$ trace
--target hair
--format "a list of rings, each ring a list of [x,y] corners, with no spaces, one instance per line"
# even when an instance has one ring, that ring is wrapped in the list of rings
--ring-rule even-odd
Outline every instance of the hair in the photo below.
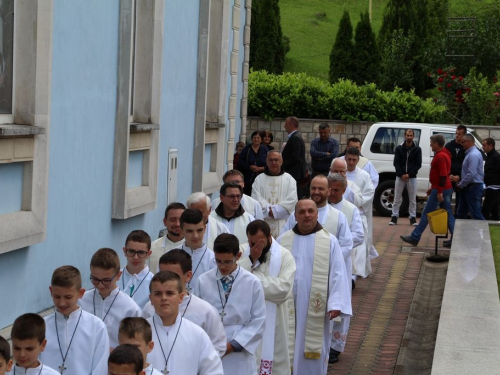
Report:
[[[406,129],[404,134],[407,135],[405,134],[409,131],[411,131],[414,136],[415,134],[415,133],[413,129],[409,128],[407,129]]]
[[[319,129],[323,130],[325,129],[329,129],[329,124],[327,123],[322,123],[319,125]]]
[[[347,145],[350,145],[348,144],[352,142],[357,143],[362,143],[360,139],[356,137],[352,137],[347,140]]]
[[[465,135],[467,132],[467,127],[463,125],[458,125],[456,129],[457,130],[463,131]]]
[[[327,177],[328,181],[331,182],[341,182],[344,189],[347,187],[347,181],[345,177],[339,173],[329,173]]]
[[[315,207],[317,211],[317,207],[316,204],[312,199],[308,197],[305,197],[300,199],[296,202],[295,207],[295,211],[297,211],[297,207],[300,202],[305,201],[310,201],[314,203],[314,207]]]
[[[150,250],[151,248],[151,239],[147,232],[146,232],[142,230],[133,230],[127,237],[125,243],[125,247],[129,241],[131,241],[145,244],[147,245],[147,249]]]
[[[328,177],[322,174],[319,174],[317,175],[313,178],[311,180],[312,183],[312,180],[317,179],[324,179],[326,180],[327,178]]]
[[[227,178],[231,176],[239,176],[243,181],[244,177],[243,174],[238,170],[234,169],[230,169],[232,170],[229,170],[224,174],[222,179],[225,184]]]
[[[168,212],[171,210],[177,209],[181,209],[185,210],[186,208],[183,203],[178,202],[174,202],[170,204],[169,204],[166,209],[165,212],[164,217],[166,220],[168,216]]]
[[[271,153],[275,153],[279,154],[280,157],[282,157],[281,151],[280,153],[278,150],[269,150],[267,154],[266,159],[268,158]]]
[[[294,127],[294,128],[298,128],[299,124],[299,121],[297,117],[291,116],[286,118],[286,121],[288,121],[290,125]]]
[[[144,364],[144,360],[143,355],[139,348],[133,345],[127,344],[117,346],[110,354],[108,360],[108,364],[127,365],[134,365],[134,372],[138,375],[143,371]]]
[[[182,270],[183,274],[185,274],[190,271],[192,271],[192,257],[188,253],[183,250],[179,249],[172,249],[160,257],[159,262],[160,266],[162,264],[173,265],[178,264]]]
[[[10,350],[10,346],[6,339],[1,336],[0,337],[0,359],[3,358],[7,364],[10,360],[11,355]]]
[[[346,156],[349,155],[353,155],[358,157],[359,159],[360,155],[360,151],[357,148],[353,147],[351,147],[346,150]]]
[[[225,195],[228,188],[237,188],[241,194],[243,190],[240,185],[234,182],[228,182],[230,183],[225,183],[221,186],[220,190],[220,194],[223,195]]]
[[[246,230],[246,234],[249,235],[255,235],[260,231],[262,231],[267,238],[271,235],[271,231],[270,227],[268,223],[262,220],[255,220],[251,222],[247,226]]]
[[[136,334],[141,334],[144,341],[148,344],[152,341],[152,331],[151,326],[147,320],[141,317],[126,317],[120,322],[119,329],[119,334],[131,339],[135,338]]]
[[[443,135],[440,134],[436,134],[430,137],[431,142],[436,143],[440,146],[438,147],[443,147],[445,143],[445,139],[444,139]]]
[[[239,149],[237,148],[240,147],[244,147],[245,145],[245,143],[240,141],[238,142],[237,142],[235,146],[235,150]]]
[[[485,138],[484,141],[485,141],[487,145],[492,146],[493,146],[494,149],[495,147],[495,140],[492,138]]]
[[[214,244],[214,250],[213,248],[214,253],[232,253],[235,257],[239,252],[239,241],[237,237],[232,234],[226,233],[222,233],[215,239]]]
[[[100,268],[105,270],[109,270],[114,269],[117,273],[120,269],[120,260],[115,250],[108,248],[101,248],[92,256],[90,264],[91,267]]]
[[[211,209],[211,200],[205,193],[201,192],[195,192],[188,197],[186,202],[186,206],[189,208],[192,204],[196,204],[202,202],[204,199],[205,203],[206,201],[207,209]]]
[[[347,164],[345,160],[346,159],[340,158],[334,158],[331,163],[330,166],[331,167],[333,166],[335,162],[339,160],[343,162],[345,169],[347,169]]]
[[[74,266],[66,265],[67,266],[62,266],[54,270],[51,281],[51,286],[66,287],[73,287],[78,290],[80,290],[82,286],[82,279],[80,271]]]
[[[260,135],[262,139],[267,135],[270,139],[270,142],[268,143],[272,143],[274,139],[273,134],[270,130],[265,129],[260,131]]]
[[[12,328],[11,337],[13,339],[20,340],[24,340],[37,339],[38,342],[41,343],[45,340],[46,328],[45,320],[41,316],[37,314],[31,313],[27,313],[20,316],[15,320]]]
[[[204,225],[203,215],[201,211],[197,209],[192,209],[188,208],[181,214],[180,219],[180,224],[181,228],[183,228],[185,223],[190,224],[196,224],[203,223]]]
[[[250,138],[252,140],[254,136],[259,135],[260,138],[260,131],[256,130],[257,131],[252,132]]]
[[[473,136],[472,135],[468,133],[469,134],[465,134],[462,139],[463,139],[474,142],[475,141]]]
[[[152,286],[154,282],[157,282],[161,284],[165,283],[169,281],[176,281],[178,285],[177,289],[179,293],[182,293],[183,288],[181,284],[181,280],[179,275],[173,272],[169,271],[161,271],[157,273],[156,273],[151,280],[149,287],[150,292],[150,294],[152,290]]]

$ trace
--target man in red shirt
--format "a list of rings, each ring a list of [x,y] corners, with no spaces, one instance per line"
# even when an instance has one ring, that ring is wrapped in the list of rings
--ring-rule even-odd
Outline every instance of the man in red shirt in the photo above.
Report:
[[[430,145],[434,155],[430,168],[429,179],[431,186],[426,193],[429,197],[422,214],[421,220],[418,225],[413,231],[410,236],[399,236],[403,241],[415,246],[417,246],[421,236],[428,224],[427,214],[434,211],[439,208],[447,209],[448,215],[448,227],[452,236],[453,236],[455,221],[451,208],[451,199],[453,191],[450,179],[449,178],[451,166],[451,155],[448,149],[444,147],[445,141],[442,135],[437,134],[430,137]],[[452,240],[442,242],[444,247],[451,247]]]

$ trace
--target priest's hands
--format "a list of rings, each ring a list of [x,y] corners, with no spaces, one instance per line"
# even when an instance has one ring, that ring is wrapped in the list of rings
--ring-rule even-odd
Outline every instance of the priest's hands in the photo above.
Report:
[[[254,264],[261,256],[264,248],[266,247],[267,243],[265,239],[259,239],[256,243],[249,242],[250,250],[250,256]]]
[[[274,220],[274,216],[271,205],[269,208],[269,214],[268,212],[269,217],[273,218]]]
[[[227,343],[227,347],[226,352],[223,357],[235,351],[234,350],[234,349],[232,345],[228,342]]]
[[[340,310],[332,310],[328,312],[329,321],[330,320],[331,320],[339,316],[341,312]]]

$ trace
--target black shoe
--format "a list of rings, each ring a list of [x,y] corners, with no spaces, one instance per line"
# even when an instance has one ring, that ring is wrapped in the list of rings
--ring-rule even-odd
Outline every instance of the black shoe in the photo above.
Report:
[[[355,288],[355,283],[354,279],[350,279],[352,280],[352,290],[356,289]]]
[[[414,217],[410,217],[410,225],[415,226],[417,226],[418,225],[416,221],[416,218]]]
[[[339,359],[338,358],[341,353],[331,348],[330,347],[329,360],[329,364],[333,364],[338,362]]]
[[[416,246],[418,245],[418,241],[416,241],[410,236],[400,236],[400,237],[403,241],[408,243],[412,245],[412,246]]]
[[[389,225],[397,225],[397,223],[398,217],[394,216],[392,216]]]
[[[452,244],[452,239],[445,241],[443,241],[443,247],[447,248],[451,248]]]

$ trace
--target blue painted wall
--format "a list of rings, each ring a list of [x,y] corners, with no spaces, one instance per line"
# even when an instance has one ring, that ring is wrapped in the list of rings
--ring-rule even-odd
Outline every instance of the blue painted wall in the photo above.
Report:
[[[0,164],[0,215],[18,211],[21,210],[22,200],[23,174],[23,169],[24,163],[20,162],[16,162],[16,163]]]

